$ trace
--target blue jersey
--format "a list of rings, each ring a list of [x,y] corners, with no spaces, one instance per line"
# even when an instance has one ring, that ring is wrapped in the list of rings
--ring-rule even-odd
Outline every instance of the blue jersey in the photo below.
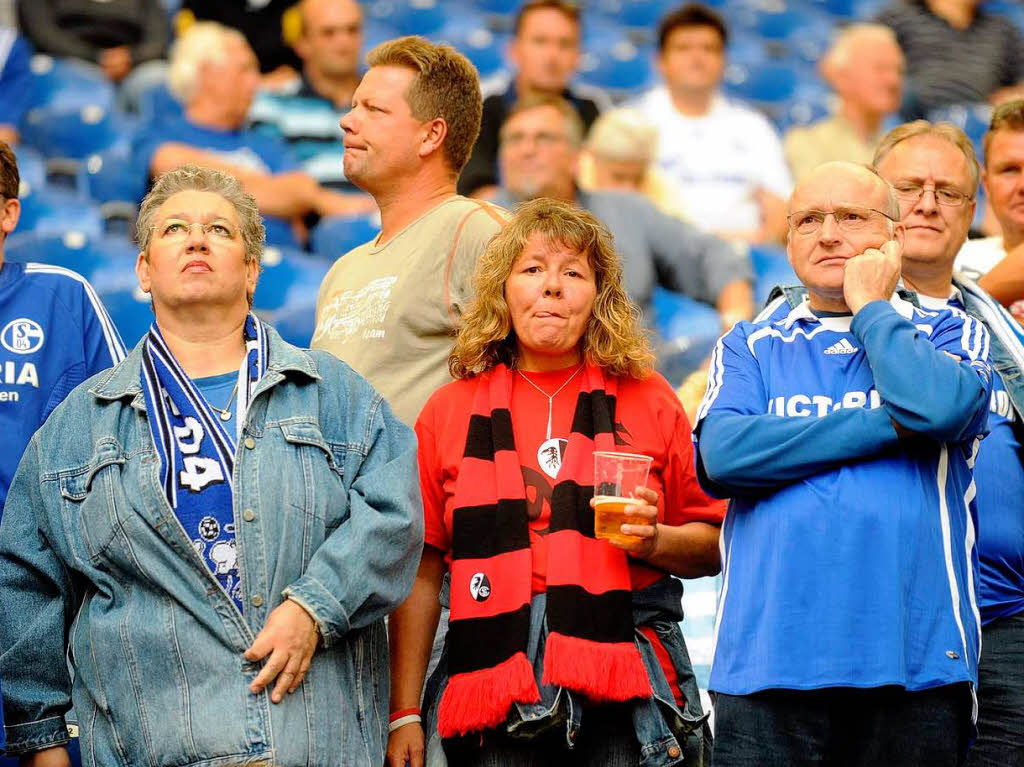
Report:
[[[1024,611],[1024,450],[1021,443],[1022,424],[1000,377],[997,373],[993,379],[987,435],[982,443],[974,469],[977,487],[978,539],[977,545],[980,565],[980,610],[983,624]],[[921,296],[919,301],[929,309],[941,305],[942,301]],[[952,297],[948,305],[962,311],[964,306],[959,297]]]
[[[914,690],[976,679],[980,637],[975,580],[977,562],[971,467],[986,421],[990,389],[987,330],[961,313],[925,311],[896,298],[868,304],[855,316],[817,318],[806,303],[764,321],[738,324],[718,342],[713,353],[707,392],[695,425],[698,477],[709,494],[732,498],[722,531],[723,576],[710,688],[731,695],[771,688],[873,687],[895,685]],[[915,435],[899,438],[893,420]]]
[[[4,446],[0,456],[0,510],[23,452],[32,436],[53,409],[80,383],[92,375],[121,361],[124,356],[124,347],[112,322],[91,285],[81,276],[69,270],[44,264],[5,262],[0,269],[0,433],[4,434]]]

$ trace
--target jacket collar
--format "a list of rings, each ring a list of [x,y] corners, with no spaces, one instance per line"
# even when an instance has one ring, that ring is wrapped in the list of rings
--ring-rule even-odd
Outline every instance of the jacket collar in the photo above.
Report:
[[[132,405],[145,410],[141,386],[141,375],[142,357],[147,334],[129,353],[121,363],[107,371],[88,391],[98,399],[111,400],[133,397]],[[280,374],[274,377],[279,380],[289,373],[298,373],[315,380],[321,379],[314,359],[306,352],[284,341],[272,326],[263,323],[267,333],[270,361],[267,370],[267,377],[272,373]]]

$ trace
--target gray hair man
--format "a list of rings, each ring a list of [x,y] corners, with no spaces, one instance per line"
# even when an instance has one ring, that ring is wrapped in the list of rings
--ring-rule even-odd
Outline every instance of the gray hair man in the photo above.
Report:
[[[902,272],[905,284],[917,292],[920,303],[927,309],[963,311],[987,328],[991,337],[991,362],[995,373],[989,409],[989,433],[981,444],[974,467],[978,527],[977,550],[980,566],[979,602],[982,627],[982,647],[978,686],[979,736],[968,757],[970,767],[1024,765],[1024,730],[1021,726],[1024,709],[1024,501],[1024,465],[1020,430],[1024,413],[1024,335],[1019,324],[977,284],[953,269],[975,212],[978,168],[971,141],[955,126],[918,121],[896,128],[884,138],[874,159],[879,172],[895,186],[907,235]]]

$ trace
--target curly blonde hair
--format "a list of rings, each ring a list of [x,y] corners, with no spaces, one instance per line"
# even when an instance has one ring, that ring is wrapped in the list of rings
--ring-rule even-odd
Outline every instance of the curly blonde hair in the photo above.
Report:
[[[538,198],[521,205],[507,224],[492,239],[478,261],[473,277],[475,296],[462,318],[453,351],[449,359],[449,370],[455,379],[471,377],[502,363],[515,367],[518,355],[515,332],[503,289],[514,263],[522,253],[531,235],[540,234],[549,241],[586,255],[595,273],[596,295],[591,315],[580,343],[583,358],[599,366],[609,375],[642,379],[652,372],[654,359],[650,341],[641,323],[639,311],[627,296],[622,284],[622,268],[609,231],[590,213],[571,204],[546,198]]]

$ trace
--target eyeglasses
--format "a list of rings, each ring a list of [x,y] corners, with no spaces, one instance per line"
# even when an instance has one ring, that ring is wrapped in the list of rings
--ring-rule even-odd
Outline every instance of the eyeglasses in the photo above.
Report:
[[[916,203],[920,200],[925,191],[930,191],[934,194],[936,201],[939,205],[950,207],[958,207],[974,197],[954,188],[929,186],[908,182],[902,182],[894,185],[896,197],[902,201]]]
[[[517,146],[529,140],[534,142],[538,147],[545,148],[550,148],[568,140],[567,135],[549,132],[541,132],[533,134],[518,132],[508,132],[502,138],[502,143],[506,146]]]
[[[880,216],[893,221],[897,220],[877,209],[848,206],[828,211],[817,210],[813,209],[793,212],[787,218],[791,229],[801,235],[807,235],[816,234],[821,228],[829,214],[833,217],[838,228],[845,233],[853,233],[868,230],[873,226]]]
[[[180,242],[186,240],[191,234],[193,227],[199,226],[204,236],[214,240],[227,241],[233,240],[237,235],[237,231],[233,226],[222,220],[216,220],[209,222],[194,222],[190,223],[176,219],[169,219],[161,224],[153,225],[160,239],[171,242]]]

